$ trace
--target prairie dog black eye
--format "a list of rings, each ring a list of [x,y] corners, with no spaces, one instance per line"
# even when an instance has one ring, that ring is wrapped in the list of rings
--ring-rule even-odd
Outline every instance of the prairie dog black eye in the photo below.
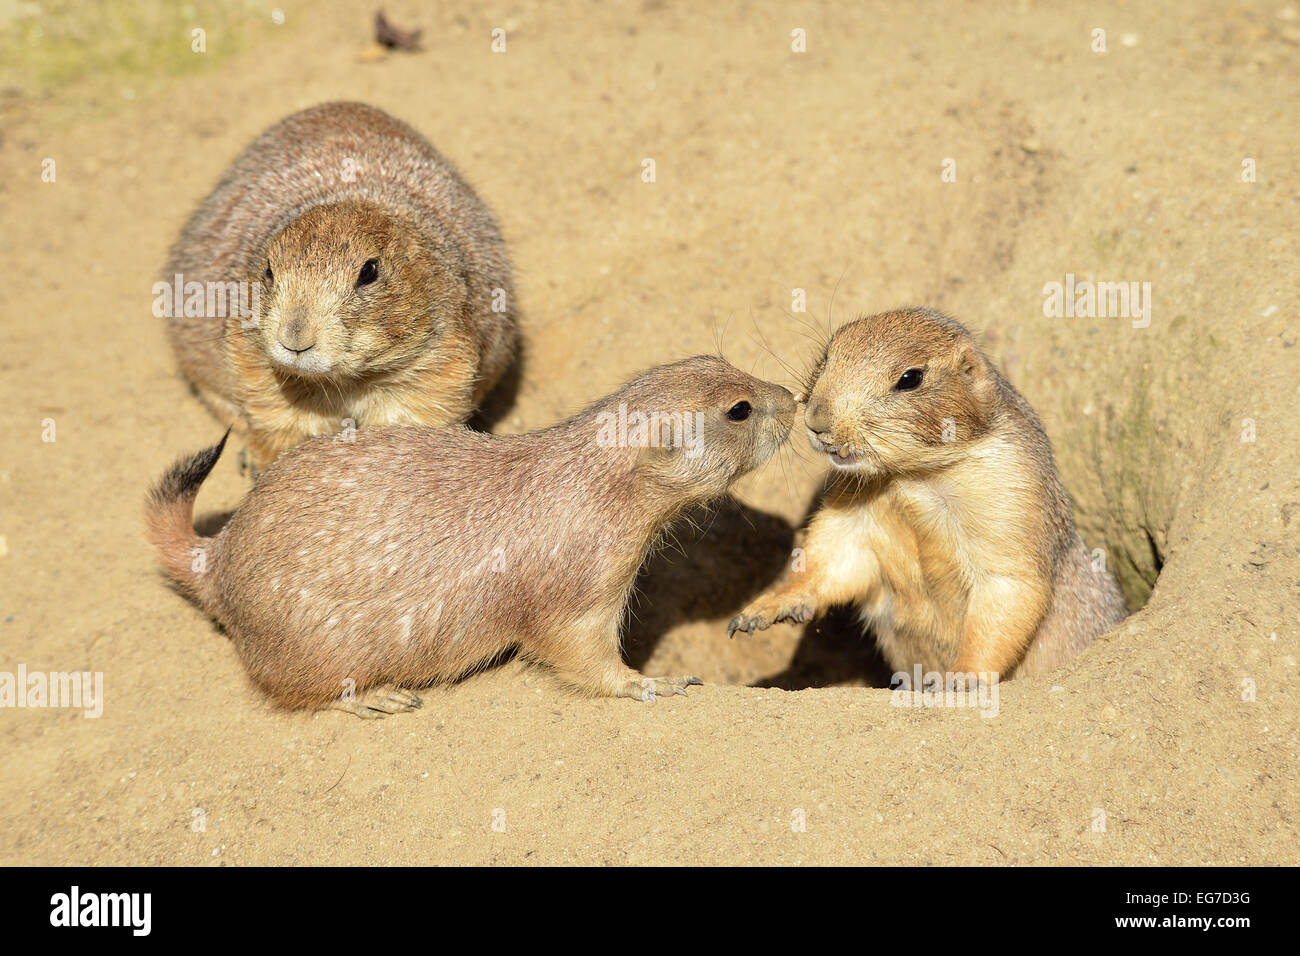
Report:
[[[905,391],[915,389],[921,384],[923,373],[921,369],[910,369],[904,372],[894,387],[896,391]]]
[[[378,276],[378,267],[379,263],[377,259],[369,259],[363,265],[357,280],[357,286],[367,285],[374,282]]]
[[[264,275],[265,280],[268,284],[273,282],[273,273],[270,265],[268,262]]]
[[[742,400],[731,407],[726,413],[727,418],[732,421],[738,422],[745,421],[751,414],[752,408],[749,402]]]

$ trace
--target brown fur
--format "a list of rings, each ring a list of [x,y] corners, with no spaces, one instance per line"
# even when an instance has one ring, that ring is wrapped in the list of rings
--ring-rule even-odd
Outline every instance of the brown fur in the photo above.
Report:
[[[199,539],[189,526],[201,468],[182,469],[189,483],[166,479],[149,503],[151,538],[169,572],[228,630],[253,681],[285,707],[316,706],[338,698],[348,678],[360,689],[384,684],[417,685],[458,677],[514,647],[592,694],[652,699],[655,693],[681,692],[694,678],[644,678],[620,660],[620,629],[628,594],[647,550],[682,509],[724,494],[732,480],[765,462],[786,439],[796,406],[787,390],[754,378],[715,358],[699,357],[652,370],[567,422],[523,436],[494,436],[457,428],[411,427],[362,430],[349,442],[338,436],[317,439],[288,452],[262,476],[224,529],[213,538]],[[699,455],[680,439],[669,447],[607,447],[604,412],[617,413],[623,402],[630,412],[703,412]],[[196,547],[208,554],[206,573],[193,573],[186,558]],[[753,407],[746,421],[731,421],[725,413],[744,400]]]
[[[260,317],[254,325],[228,309],[225,316],[186,317],[175,307],[168,326],[180,366],[221,420],[247,433],[252,463],[259,470],[302,440],[356,426],[464,423],[515,357],[518,334],[509,261],[492,214],[446,159],[410,127],[375,108],[355,103],[330,103],[292,115],[266,131],[246,149],[188,223],[172,251],[165,281],[260,283]],[[361,269],[371,258],[379,262],[375,281],[359,285]],[[493,311],[495,289],[504,293],[504,311]]]
[[[862,318],[837,330],[808,382],[805,421],[810,442],[835,465],[831,486],[808,529],[803,572],[791,573],[772,591],[757,599],[730,623],[732,631],[761,629],[781,620],[803,621],[835,604],[855,603],[891,667],[908,673],[918,663],[927,671],[1028,676],[1058,667],[1127,614],[1118,587],[1107,570],[1094,571],[1055,468],[1049,441],[1033,409],[984,356],[967,330],[951,319],[929,310],[905,310]],[[902,392],[894,388],[908,369],[923,370],[920,387]]]

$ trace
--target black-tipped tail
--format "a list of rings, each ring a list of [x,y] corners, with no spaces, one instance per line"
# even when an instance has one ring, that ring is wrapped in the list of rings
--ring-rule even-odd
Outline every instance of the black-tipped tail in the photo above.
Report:
[[[202,600],[201,580],[207,569],[207,555],[203,554],[205,538],[200,538],[193,528],[193,504],[200,488],[220,457],[230,433],[228,429],[219,444],[179,460],[168,469],[151,491],[146,504],[147,536],[155,548],[168,575],[184,588]]]

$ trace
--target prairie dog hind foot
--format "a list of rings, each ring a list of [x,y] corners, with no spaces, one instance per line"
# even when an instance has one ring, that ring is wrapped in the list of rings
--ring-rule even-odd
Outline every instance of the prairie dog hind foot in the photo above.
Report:
[[[686,688],[690,686],[702,686],[703,682],[699,677],[647,677],[632,679],[623,684],[616,696],[654,703],[660,697],[668,697],[677,695],[688,696]]]
[[[568,653],[541,658],[554,667],[559,678],[573,686],[597,696],[628,699],[653,703],[658,697],[687,696],[686,687],[704,685],[700,678],[692,676],[668,677],[648,677],[623,663],[616,650],[617,646],[611,639],[600,661],[584,661],[576,659]]]
[[[354,714],[362,719],[381,719],[392,714],[412,712],[416,709],[422,707],[422,699],[411,692],[389,685],[380,685],[351,700],[340,699],[331,704],[328,709],[335,709]]]

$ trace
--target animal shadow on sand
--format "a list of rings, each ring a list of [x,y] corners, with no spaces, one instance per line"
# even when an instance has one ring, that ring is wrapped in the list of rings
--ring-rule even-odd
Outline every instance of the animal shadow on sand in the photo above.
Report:
[[[665,633],[674,627],[691,621],[713,620],[734,613],[781,577],[795,543],[795,530],[783,518],[743,505],[732,497],[693,512],[675,525],[667,543],[648,558],[638,576],[625,633],[624,656],[630,666],[642,671]],[[888,687],[890,675],[851,611],[835,611],[803,627],[803,635],[789,665],[783,671],[753,682],[751,686],[796,689],[866,682],[869,686]],[[726,627],[726,616],[718,624],[720,634]]]
[[[485,432],[493,432],[496,428],[515,407],[523,378],[524,365],[527,359],[526,346],[521,342],[515,358],[466,424],[472,429]]]

